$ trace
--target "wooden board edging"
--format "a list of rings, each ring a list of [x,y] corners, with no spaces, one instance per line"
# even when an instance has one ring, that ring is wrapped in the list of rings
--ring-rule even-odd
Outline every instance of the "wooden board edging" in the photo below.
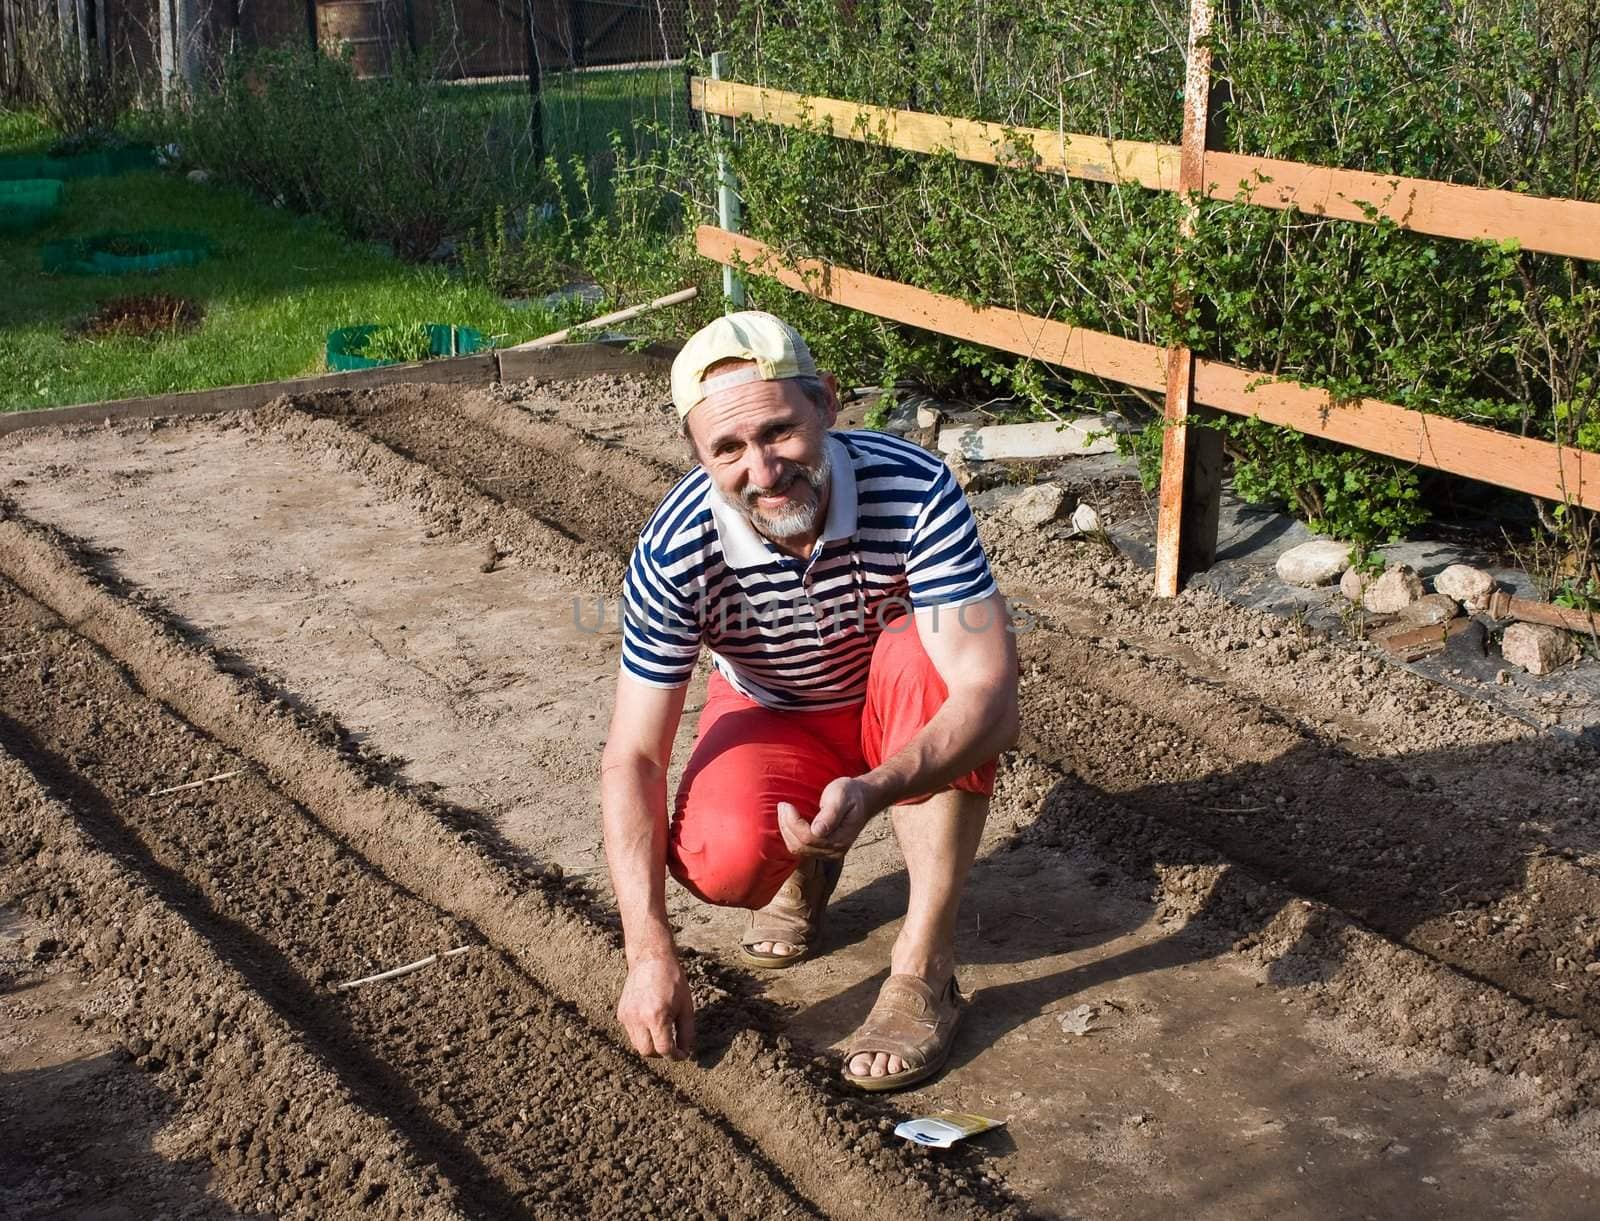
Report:
[[[1340,405],[1328,392],[1215,361],[1195,361],[1193,401],[1234,415],[1251,416],[1326,440],[1552,500],[1567,501],[1600,512],[1600,456],[1376,400]],[[699,253],[720,263],[739,261],[752,271],[820,299],[896,321],[1153,391],[1165,388],[1166,349],[994,307],[977,308],[955,298],[808,259],[789,267],[774,249],[756,240],[702,225],[695,234]]]
[[[1600,261],[1600,204],[1231,153],[1209,152],[1204,190],[1206,197],[1360,223],[1374,223],[1367,206],[1406,230],[1460,240],[1515,240],[1526,250]],[[745,84],[694,77],[691,82],[691,106],[707,113],[825,131],[836,137],[913,152],[946,153],[974,163],[1017,165],[1094,181],[1135,183],[1154,190],[1179,190],[1180,146],[1162,143],[1119,140],[1042,128],[1018,127],[813,96]]]
[[[575,380],[602,374],[668,375],[677,346],[652,342],[639,351],[630,351],[625,344],[599,341],[586,343],[516,350],[508,349],[497,352],[499,380],[508,383],[532,379]]]
[[[625,343],[598,341],[519,352],[490,352],[424,362],[163,395],[137,397],[63,407],[0,413],[0,435],[28,429],[131,420],[218,414],[258,408],[286,394],[313,394],[344,389],[363,389],[403,383],[488,385],[496,381],[547,380],[575,380],[607,373],[665,375],[677,348],[654,342],[641,351],[628,351]]]
[[[406,382],[430,384],[472,383],[485,385],[495,379],[497,371],[495,355],[487,353],[371,369],[315,375],[279,381],[231,386],[166,395],[149,396],[62,407],[0,414],[0,435],[25,429],[107,421],[216,414],[259,408],[282,395],[319,393],[332,390],[369,388]]]

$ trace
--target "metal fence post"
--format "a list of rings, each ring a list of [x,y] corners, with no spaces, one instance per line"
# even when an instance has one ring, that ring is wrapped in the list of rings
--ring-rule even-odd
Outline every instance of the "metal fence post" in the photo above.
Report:
[[[720,228],[730,232],[741,232],[741,208],[736,184],[726,150],[726,142],[732,139],[735,121],[725,117],[718,120],[719,135],[717,161],[718,173],[718,214]],[[723,267],[723,292],[730,310],[742,310],[746,304],[745,284],[732,266]],[[716,52],[710,58],[711,79],[723,80],[728,69],[728,56],[726,52]]]

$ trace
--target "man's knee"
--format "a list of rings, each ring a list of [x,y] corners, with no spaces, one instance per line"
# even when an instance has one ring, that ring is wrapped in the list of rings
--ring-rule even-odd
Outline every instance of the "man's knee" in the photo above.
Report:
[[[760,843],[735,840],[693,849],[685,848],[676,834],[669,845],[668,868],[673,877],[700,900],[712,905],[756,909],[769,903],[795,865],[792,859],[774,859],[762,853]]]

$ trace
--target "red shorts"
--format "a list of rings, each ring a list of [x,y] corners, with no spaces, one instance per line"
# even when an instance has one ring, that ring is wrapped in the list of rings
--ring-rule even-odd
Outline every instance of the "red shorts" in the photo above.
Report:
[[[924,651],[910,616],[891,623],[874,645],[864,704],[826,711],[772,711],[742,696],[719,674],[713,673],[698,724],[696,743],[678,791],[667,850],[669,872],[705,903],[758,909],[768,903],[797,864],[783,842],[777,823],[776,805],[788,801],[807,818],[815,814],[822,790],[837,777],[859,775],[897,753],[933,716],[948,697],[948,689]],[[984,794],[993,793],[995,764],[992,760],[948,787]]]

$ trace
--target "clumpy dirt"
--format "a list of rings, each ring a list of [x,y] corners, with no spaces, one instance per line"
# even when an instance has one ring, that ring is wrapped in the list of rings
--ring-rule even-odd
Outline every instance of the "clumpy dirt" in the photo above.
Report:
[[[422,901],[355,854],[242,759],[139,692],[114,662],[11,586],[0,586],[0,636],[26,656],[0,670],[0,746],[61,800],[94,840],[130,866],[297,1034],[306,1049],[363,1107],[388,1119],[411,1161],[443,1181],[414,1194],[456,1196],[463,1211],[477,1216],[806,1215],[817,1211],[749,1141],[684,1098],[459,921]],[[246,1169],[276,1209],[314,1207],[319,1194],[340,1192],[360,1177],[367,1160],[354,1155],[304,1156],[295,1124],[251,1120],[258,1108],[274,1120],[287,1119],[291,1103],[250,1097],[262,1057],[258,1037],[223,1024],[232,997],[215,997],[177,1023],[136,1011],[139,1032],[123,1044],[148,1072],[171,1077],[180,1098],[211,1075],[244,1099],[240,1111],[209,1122],[209,1152]],[[150,962],[113,929],[75,929],[90,960],[143,969]],[[469,952],[397,982],[336,991],[336,983],[464,944]],[[58,916],[58,903],[27,886],[9,900],[36,918]],[[845,1112],[833,1120],[851,1129],[841,1153],[864,1140],[869,1124]],[[389,1180],[365,1184],[362,1206],[392,1196]],[[410,1215],[405,1193],[395,1192],[396,1215]]]
[[[71,334],[73,338],[93,339],[106,337],[145,338],[182,334],[197,328],[203,317],[203,306],[191,300],[166,293],[115,297],[100,303],[93,312],[72,325]]]
[[[53,608],[49,678],[34,679],[35,655],[0,663],[6,745],[54,795],[67,826],[122,829],[103,843],[236,974],[241,995],[266,998],[354,1107],[385,1125],[408,1173],[467,1214],[685,1207],[883,1215],[1011,1208],[1006,1184],[1041,1216],[1575,1216],[1592,1209],[1600,992],[1594,758],[1347,644],[1199,592],[1153,603],[1147,574],[1096,544],[1021,530],[998,512],[979,516],[1002,586],[1031,607],[1021,646],[1026,738],[1008,757],[960,924],[961,980],[977,998],[948,1073],[901,1101],[845,1102],[828,1057],[871,1005],[906,894],[888,827],[863,835],[834,904],[825,956],[759,981],[718,966],[737,938],[738,918],[672,894],[671,909],[708,1022],[702,1063],[651,1075],[616,1046],[608,1014],[619,976],[595,816],[594,774],[616,662],[615,585],[635,531],[686,463],[658,381],[594,379],[475,392],[414,386],[283,402],[240,420],[19,435],[0,445],[0,481],[19,509],[0,529],[0,569]],[[672,1196],[617,1150],[665,1137],[619,1114],[660,1088],[710,1160],[743,1164],[742,1178],[688,1176]],[[1010,1125],[946,1155],[909,1151],[881,1134],[896,1115],[941,1106],[992,1113]],[[324,997],[330,983],[458,943],[474,950],[395,984]],[[205,1095],[155,1069],[173,1115],[202,1115]],[[529,1134],[536,1121],[577,1108],[589,1135]],[[139,794],[243,766],[247,775],[159,799]],[[552,1078],[536,1109],[502,1099],[539,1072]],[[232,1206],[228,1153],[197,1148]],[[11,589],[20,624],[51,615]],[[138,745],[124,754],[103,745],[107,724]],[[570,1084],[604,1074],[591,1107]],[[574,1076],[562,1028],[582,1031]]]

